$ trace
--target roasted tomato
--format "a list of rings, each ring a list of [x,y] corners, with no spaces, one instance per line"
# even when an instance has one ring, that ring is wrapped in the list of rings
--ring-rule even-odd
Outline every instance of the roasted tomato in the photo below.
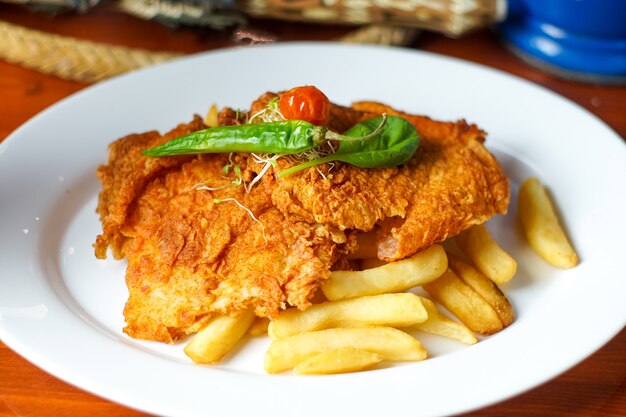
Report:
[[[326,95],[314,86],[300,86],[292,89],[282,94],[279,100],[279,110],[286,119],[291,120],[303,120],[318,126],[327,125],[329,119],[330,103]]]

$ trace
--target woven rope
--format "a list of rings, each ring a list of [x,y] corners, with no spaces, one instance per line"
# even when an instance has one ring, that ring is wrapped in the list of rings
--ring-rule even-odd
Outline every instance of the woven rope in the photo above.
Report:
[[[138,49],[107,45],[43,32],[0,21],[0,59],[64,79],[69,80],[90,83],[96,82],[129,71],[175,58],[181,55],[170,53],[154,52]]]
[[[154,52],[145,50],[115,46],[47,33],[0,21],[0,59],[64,79],[81,82],[92,83],[133,70],[176,58],[182,55],[173,53]],[[355,30],[338,40],[350,43],[363,43],[387,45],[404,45],[412,40],[416,31],[412,29],[378,25],[372,25]]]
[[[414,28],[401,27],[382,25],[369,25],[355,30],[340,38],[340,42],[353,43],[374,44],[392,46],[404,46],[413,41],[417,35],[418,30]]]

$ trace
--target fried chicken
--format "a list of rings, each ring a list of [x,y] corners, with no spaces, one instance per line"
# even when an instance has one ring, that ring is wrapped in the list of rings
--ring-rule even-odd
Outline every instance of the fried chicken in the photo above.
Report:
[[[154,158],[144,157],[141,151],[205,126],[199,117],[163,136],[155,132],[128,136],[111,144],[108,164],[99,168],[97,173],[103,185],[97,210],[104,229],[94,245],[97,257],[105,258],[109,247],[115,257],[127,259],[126,283],[129,290],[129,298],[124,311],[126,322],[125,332],[135,338],[172,342],[198,330],[215,314],[235,315],[247,309],[253,309],[257,315],[272,318],[289,305],[306,310],[322,282],[329,278],[331,270],[348,265],[347,259],[359,249],[360,236],[375,234],[376,252],[380,259],[391,261],[403,258],[506,210],[509,197],[508,181],[494,158],[483,146],[484,132],[464,122],[450,123],[437,122],[425,117],[402,114],[382,104],[362,102],[351,107],[332,106],[330,127],[340,132],[361,120],[377,116],[383,112],[402,115],[417,127],[421,137],[420,147],[410,162],[401,167],[382,169],[362,169],[339,163],[322,165],[279,179],[274,174],[296,163],[292,158],[282,158],[252,187],[247,186],[264,166],[251,154],[212,154]],[[227,109],[220,113],[220,124],[235,123],[233,112]],[[263,106],[274,96],[268,92],[253,104],[250,113]]]

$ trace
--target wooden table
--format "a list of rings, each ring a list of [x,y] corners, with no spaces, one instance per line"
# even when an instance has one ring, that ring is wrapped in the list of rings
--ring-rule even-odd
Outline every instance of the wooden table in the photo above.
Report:
[[[622,330],[613,340],[585,361],[550,382],[517,397],[466,415],[471,416],[610,416],[626,416],[626,330]],[[155,50],[189,53],[234,45],[231,31],[218,32],[207,30],[178,29],[174,31],[153,22],[139,20],[113,11],[109,6],[100,6],[86,15],[59,15],[54,17],[33,13],[19,7],[0,4],[0,19],[49,32],[114,44]],[[602,119],[622,137],[626,137],[626,88],[586,85],[562,80],[527,66],[507,52],[489,31],[482,31],[455,41],[433,33],[422,33],[410,47],[448,55],[487,65],[522,77],[553,90],[579,104]],[[0,416],[40,417],[55,416],[139,416],[144,414],[96,397],[50,376],[27,362],[0,342]],[[28,119],[55,102],[83,88],[86,84],[64,81],[0,61],[0,141]],[[330,40],[347,33],[350,28],[335,26],[295,25],[282,22],[253,21],[252,27],[272,32],[279,40]],[[593,325],[581,323],[581,337],[584,337],[584,326]]]

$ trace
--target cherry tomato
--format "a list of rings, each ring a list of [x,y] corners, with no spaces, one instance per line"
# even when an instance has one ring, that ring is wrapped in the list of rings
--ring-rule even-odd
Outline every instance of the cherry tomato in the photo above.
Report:
[[[322,126],[327,125],[329,119],[330,103],[326,95],[314,86],[300,86],[292,89],[282,94],[279,100],[279,109],[283,116],[288,120],[303,120],[318,126]]]

